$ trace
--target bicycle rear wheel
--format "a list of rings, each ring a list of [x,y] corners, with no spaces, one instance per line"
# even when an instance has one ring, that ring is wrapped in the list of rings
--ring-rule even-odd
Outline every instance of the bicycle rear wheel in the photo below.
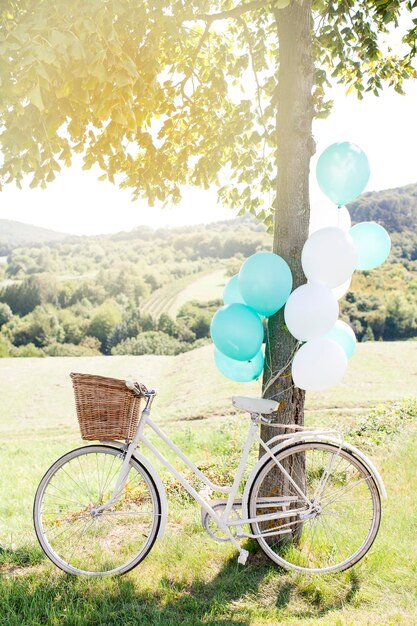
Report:
[[[282,511],[287,507],[288,516],[282,519],[255,522],[251,524],[251,529],[262,549],[272,561],[286,568],[304,571],[322,573],[347,569],[360,560],[370,548],[377,534],[381,517],[381,505],[379,492],[375,480],[362,462],[349,452],[334,445],[320,442],[308,442],[293,445],[277,453],[275,458],[288,471],[292,467],[297,483],[308,498],[314,501],[315,511],[306,515],[307,505],[292,483],[287,478],[283,484],[277,478],[278,468],[272,459],[267,460],[253,480],[249,495],[249,518]],[[278,504],[277,497],[289,497],[286,505]],[[302,512],[291,513],[295,508]]]
[[[91,445],[71,451],[56,461],[42,479],[37,490],[34,503],[34,525],[39,542],[47,556],[60,568],[68,573],[95,576],[126,573],[144,559],[152,547],[158,534],[161,517],[160,497],[153,479],[147,470],[139,461],[132,457],[126,483],[120,496],[111,507],[96,515],[94,509],[107,502],[111,496],[122,465],[123,459],[119,449],[102,445]]]

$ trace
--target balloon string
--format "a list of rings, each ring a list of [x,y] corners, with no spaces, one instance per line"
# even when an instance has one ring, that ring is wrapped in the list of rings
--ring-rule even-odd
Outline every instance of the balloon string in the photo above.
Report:
[[[295,388],[295,384],[292,384],[291,386],[283,390],[282,390],[276,394],[275,394],[269,398],[271,399],[278,398],[279,396],[284,394],[284,393],[289,391],[294,388]]]
[[[292,362],[298,349],[302,342],[298,341],[288,361],[280,371],[273,373],[267,382],[264,388],[263,393],[264,395],[268,388],[283,374],[283,373],[289,366]],[[269,344],[269,335],[268,337],[268,346]],[[288,390],[286,389],[282,393]]]
[[[272,369],[272,363],[271,348],[269,332],[269,318],[266,325],[267,342],[266,343],[266,352],[267,360],[269,356],[269,363],[267,363],[268,368],[271,373]]]

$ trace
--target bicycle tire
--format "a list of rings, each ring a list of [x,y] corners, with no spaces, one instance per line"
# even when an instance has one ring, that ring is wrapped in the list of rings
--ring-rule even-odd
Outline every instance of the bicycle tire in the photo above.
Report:
[[[324,567],[309,567],[290,562],[281,555],[287,547],[288,552],[302,551],[302,547],[298,548],[296,540],[289,546],[288,540],[280,539],[275,543],[281,543],[276,553],[270,544],[271,540],[261,536],[256,539],[263,552],[275,563],[287,569],[313,573],[320,573],[340,571],[347,569],[357,563],[368,552],[376,538],[379,529],[381,518],[381,501],[378,487],[373,477],[362,461],[349,451],[332,444],[323,442],[300,442],[283,448],[275,454],[275,458],[281,462],[293,455],[312,450],[326,450],[334,455],[338,455],[346,460],[356,468],[364,478],[360,480],[365,482],[369,490],[372,502],[372,522],[364,540],[356,550],[338,563]],[[261,484],[271,469],[276,467],[274,461],[268,458],[258,471],[251,484],[248,497],[248,512],[249,518],[256,517],[256,499],[261,490]],[[253,535],[265,534],[271,530],[267,528],[262,532],[261,526],[267,522],[258,523],[254,522],[250,524]],[[300,521],[300,527],[307,522]],[[330,500],[327,507],[335,501]],[[297,540],[299,546],[301,540]]]
[[[33,508],[33,517],[35,532],[38,540],[47,557],[60,569],[70,574],[83,574],[89,576],[121,575],[126,573],[138,565],[148,554],[156,541],[161,521],[161,498],[156,484],[152,476],[147,469],[139,460],[132,455],[129,472],[133,469],[143,481],[149,491],[152,507],[152,523],[146,540],[140,550],[131,558],[127,562],[106,571],[100,571],[86,570],[72,565],[59,555],[46,536],[42,514],[42,507],[48,487],[53,479],[64,466],[75,460],[87,455],[110,455],[114,459],[118,458],[122,462],[120,449],[112,446],[96,444],[77,448],[63,455],[53,463],[44,475],[40,482],[36,492]],[[76,511],[66,512],[70,524],[72,515],[81,515]],[[68,498],[61,498],[63,504],[71,502]],[[120,512],[108,513],[118,517],[124,513]],[[84,509],[82,513],[88,516],[88,512]],[[97,467],[99,468],[98,457],[96,457]],[[80,505],[85,503],[81,500]],[[136,515],[140,515],[139,511]]]

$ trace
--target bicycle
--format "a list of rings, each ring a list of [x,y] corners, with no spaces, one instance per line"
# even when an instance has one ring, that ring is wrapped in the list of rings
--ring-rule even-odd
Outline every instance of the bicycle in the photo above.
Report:
[[[275,426],[291,430],[263,442],[258,432],[260,423],[271,423],[271,415],[279,406],[274,400],[236,396],[231,400],[237,409],[250,412],[251,422],[232,485],[216,485],[192,462],[150,418],[150,409],[157,392],[139,383],[86,375],[72,374],[79,382],[77,411],[83,438],[99,439],[100,443],[80,447],[65,454],[50,467],[40,482],[34,501],[34,526],[41,547],[52,562],[67,573],[94,576],[124,574],[140,563],[150,551],[156,540],[163,536],[168,514],[167,496],[162,482],[152,463],[137,450],[138,446],[148,449],[200,505],[203,526],[211,537],[218,541],[230,541],[238,549],[238,563],[246,564],[248,552],[239,541],[245,538],[256,539],[261,548],[274,563],[285,568],[318,573],[341,571],[354,565],[368,552],[378,532],[381,516],[381,496],[386,497],[385,487],[377,470],[369,459],[332,429],[317,429],[279,424]],[[210,492],[198,492],[190,483],[163,455],[144,433],[145,426],[150,428],[186,465]],[[239,497],[238,493],[251,448],[254,444],[262,446],[264,454],[254,466]],[[126,405],[122,412],[124,443],[112,421],[122,402]],[[210,500],[208,496],[214,493],[228,495],[225,500]],[[112,433],[112,441],[102,437],[102,429]],[[104,386],[118,384],[118,395]],[[142,398],[147,402],[139,417],[139,403]],[[86,425],[93,430],[84,433]]]

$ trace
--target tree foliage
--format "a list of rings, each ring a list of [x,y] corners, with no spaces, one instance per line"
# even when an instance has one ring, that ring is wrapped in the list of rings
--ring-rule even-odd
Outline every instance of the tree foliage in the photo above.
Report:
[[[42,249],[37,246],[12,250],[4,267],[6,283],[0,290],[0,356],[69,356],[117,353],[129,350],[166,351],[170,354],[191,349],[209,340],[210,320],[221,301],[189,301],[181,307],[175,318],[164,312],[150,315],[146,299],[150,290],[169,288],[178,280],[182,289],[203,271],[223,269],[229,275],[237,272],[246,254],[248,243],[252,241],[251,253],[258,249],[269,249],[271,238],[253,217],[215,224],[149,232],[138,229],[128,233],[86,238],[72,242],[57,242]],[[405,229],[392,235],[392,252],[387,263],[371,272],[355,272],[350,290],[341,303],[341,316],[352,325],[360,341],[409,339],[417,337],[417,236],[409,219],[410,209],[405,199],[413,200],[412,185],[402,189],[387,191],[387,210],[383,193],[368,194],[363,207],[359,201],[354,213],[358,220],[369,219],[377,211],[380,221],[391,220]],[[18,268],[23,265],[29,269],[30,274]],[[399,205],[395,200],[397,195],[402,200]],[[137,286],[147,287],[138,293]]]
[[[235,3],[230,0],[41,0],[5,0],[0,11],[0,82],[0,143],[4,158],[0,170],[1,184],[14,182],[20,187],[29,175],[31,187],[48,185],[62,168],[71,164],[75,153],[81,153],[85,169],[97,164],[103,172],[100,176],[132,190],[134,198],[145,197],[150,201],[180,201],[181,186],[188,183],[205,187],[216,183],[221,201],[253,213],[270,226],[276,191],[276,120],[279,91],[277,81],[279,61],[275,2],[262,0]],[[361,97],[370,91],[378,95],[386,83],[401,93],[404,80],[416,74],[412,64],[416,51],[416,19],[404,31],[402,52],[396,54],[383,40],[388,31],[397,26],[401,11],[409,12],[417,5],[416,1],[346,0],[328,2],[314,0],[312,20],[315,63],[314,115],[325,116],[331,104],[326,95],[330,76]]]
[[[390,232],[402,232],[408,230],[415,231],[417,224],[417,184],[411,184],[399,188],[389,189],[378,192],[370,192],[363,194],[348,206],[353,221],[376,221],[382,225]]]

